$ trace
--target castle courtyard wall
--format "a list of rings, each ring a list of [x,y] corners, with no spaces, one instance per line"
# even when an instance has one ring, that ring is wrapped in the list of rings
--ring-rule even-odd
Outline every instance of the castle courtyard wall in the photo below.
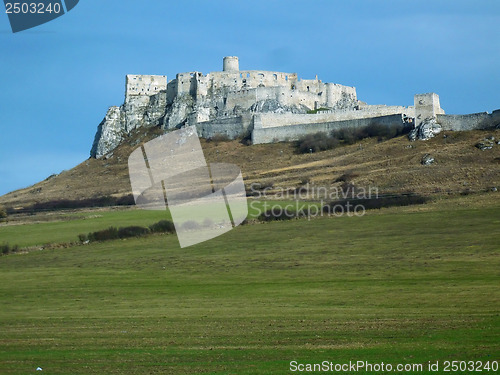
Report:
[[[320,132],[329,133],[333,130],[349,128],[362,128],[374,123],[390,126],[396,126],[402,129],[406,126],[400,113],[392,115],[346,120],[317,123],[296,124],[287,126],[263,127],[262,118],[259,114],[254,117],[252,137],[252,142],[256,144],[271,143],[279,141],[294,141],[307,134],[312,134]]]
[[[437,114],[436,122],[440,124],[444,130],[462,131],[471,130],[476,130],[493,128],[500,125],[500,110],[496,110],[490,114],[486,112],[462,115],[455,115]]]

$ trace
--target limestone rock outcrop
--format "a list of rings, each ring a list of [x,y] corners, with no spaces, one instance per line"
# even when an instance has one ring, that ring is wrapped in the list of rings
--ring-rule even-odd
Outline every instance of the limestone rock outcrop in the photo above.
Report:
[[[493,148],[495,145],[495,138],[492,136],[488,136],[490,137],[487,137],[482,140],[475,145],[477,148],[483,151],[489,150]]]
[[[124,114],[119,107],[114,106],[109,108],[103,121],[99,125],[95,137],[91,151],[91,155],[94,157],[99,158],[103,156],[118,146],[124,137],[125,130],[123,124],[125,121]]]
[[[423,165],[430,165],[434,163],[435,161],[434,157],[429,154],[425,154],[422,158],[421,163]]]
[[[120,107],[114,106],[110,107],[105,117],[98,127],[91,151],[91,157],[100,158],[109,153],[121,143],[126,136],[132,132],[135,128],[156,126],[160,125],[165,112],[165,94],[158,94],[154,96],[137,96],[127,97],[124,104]]]
[[[424,121],[410,132],[408,136],[410,141],[414,141],[418,139],[421,140],[427,140],[434,137],[442,131],[441,125],[437,123],[435,118],[426,118]]]

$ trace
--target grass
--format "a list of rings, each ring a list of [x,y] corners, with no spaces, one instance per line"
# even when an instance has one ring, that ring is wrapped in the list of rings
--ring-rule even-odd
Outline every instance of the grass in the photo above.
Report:
[[[34,246],[38,246],[50,243],[78,242],[78,234],[87,233],[104,229],[111,226],[122,227],[137,225],[146,227],[162,219],[169,219],[169,212],[137,210],[139,209],[131,209],[129,210],[109,211],[101,210],[93,212],[87,211],[76,213],[72,212],[59,217],[59,221],[32,223],[16,225],[9,225],[0,227],[0,240],[12,244],[16,244],[21,247]]]
[[[66,213],[59,213],[56,221],[36,222],[36,216],[32,218],[28,217],[30,221],[9,225],[0,226],[0,243],[4,242],[21,247],[38,246],[55,243],[66,243],[77,242],[79,234],[84,234],[105,229],[111,226],[117,227],[138,226],[147,227],[161,220],[171,220],[170,211],[161,211],[143,210],[133,207],[129,209],[88,211],[90,210],[76,211],[70,210]],[[267,203],[263,200],[249,201],[249,218],[255,218],[270,205],[284,207],[291,204],[295,207],[295,202],[289,201],[274,201]],[[318,205],[312,202],[305,205]]]
[[[176,236],[154,236],[0,257],[0,374],[31,374],[39,366],[49,374],[289,374],[289,361],[309,362],[358,360],[391,363],[423,363],[440,360],[451,360],[499,360],[499,294],[498,287],[500,215],[498,203],[481,209],[442,204],[440,209],[397,208],[358,218],[325,218],[308,221],[297,220],[239,227],[223,236],[186,249],[179,249]],[[102,217],[119,221],[140,225],[133,211],[118,211]],[[56,236],[61,228],[44,226]],[[144,224],[152,223],[143,216]]]

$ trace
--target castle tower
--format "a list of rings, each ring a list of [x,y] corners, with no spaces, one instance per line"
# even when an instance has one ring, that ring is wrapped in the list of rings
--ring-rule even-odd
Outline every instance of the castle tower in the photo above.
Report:
[[[445,114],[444,110],[440,107],[439,96],[434,93],[428,93],[424,94],[418,94],[414,95],[415,117],[415,126],[419,125],[427,118],[435,118],[437,114]]]
[[[239,61],[237,56],[225,56],[223,60],[223,71],[226,72],[235,72],[239,71]]]

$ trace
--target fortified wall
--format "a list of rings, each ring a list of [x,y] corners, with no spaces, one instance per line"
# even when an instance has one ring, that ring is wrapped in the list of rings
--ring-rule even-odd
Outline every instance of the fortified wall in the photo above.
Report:
[[[126,98],[130,96],[136,95],[140,95],[151,96],[156,94],[167,89],[167,76],[153,75],[126,75],[126,93],[125,91]]]
[[[92,157],[102,157],[110,153],[136,128],[159,126],[166,131],[190,125],[196,125],[200,136],[208,138],[218,134],[224,134],[231,138],[251,134],[254,143],[264,143],[296,139],[305,134],[347,127],[362,127],[374,122],[394,126],[419,126],[425,119],[434,118],[447,130],[467,130],[496,126],[500,121],[500,111],[468,115],[445,115],[439,103],[439,95],[432,93],[414,95],[414,106],[400,106],[370,105],[359,101],[354,87],[333,83],[322,82],[317,76],[313,79],[300,79],[295,73],[255,70],[240,70],[238,56],[228,56],[223,59],[223,70],[206,74],[196,71],[179,73],[169,82],[166,75],[126,75],[125,102],[119,107],[111,107],[98,128],[91,152]]]

